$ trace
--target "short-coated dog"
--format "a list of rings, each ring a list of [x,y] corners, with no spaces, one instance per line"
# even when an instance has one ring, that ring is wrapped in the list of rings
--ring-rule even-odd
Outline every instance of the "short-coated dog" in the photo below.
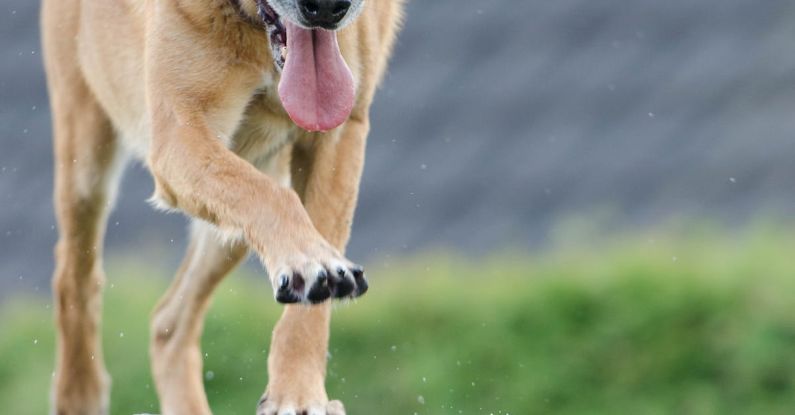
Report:
[[[52,393],[52,413],[59,415],[97,415],[109,412],[110,379],[104,364],[100,338],[101,294],[105,279],[102,264],[102,246],[108,212],[117,191],[120,173],[128,159],[139,159],[154,177],[154,205],[182,212],[192,218],[190,246],[173,283],[152,314],[149,356],[163,415],[207,415],[211,410],[203,389],[200,343],[204,315],[214,288],[250,250],[259,256],[271,280],[276,300],[287,305],[273,333],[268,363],[268,385],[256,409],[257,414],[344,414],[342,403],[328,399],[324,384],[332,300],[363,295],[368,287],[362,268],[343,257],[353,217],[369,128],[369,107],[388,60],[403,8],[401,0],[286,0],[43,0],[41,19],[45,62],[53,119],[55,155],[55,203],[59,230],[53,286],[57,331],[57,351]]]

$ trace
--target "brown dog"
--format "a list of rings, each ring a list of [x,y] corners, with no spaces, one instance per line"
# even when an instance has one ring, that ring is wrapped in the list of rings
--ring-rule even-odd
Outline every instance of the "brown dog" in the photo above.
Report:
[[[372,98],[386,65],[402,9],[400,0],[323,0],[44,0],[42,11],[43,43],[54,125],[56,176],[55,204],[60,232],[53,285],[58,333],[57,365],[53,387],[53,413],[61,415],[108,414],[110,380],[103,362],[100,338],[101,293],[104,282],[101,256],[106,217],[113,200],[122,166],[130,155],[145,161],[155,179],[155,204],[182,211],[194,218],[190,247],[173,284],[156,309],[151,322],[151,364],[163,415],[210,414],[202,382],[202,360],[199,343],[204,313],[213,289],[250,249],[259,255],[272,280],[277,301],[318,305],[289,305],[275,328],[268,362],[269,382],[257,414],[340,414],[345,412],[340,402],[329,402],[324,385],[331,299],[361,296],[368,289],[361,269],[342,256],[349,234],[361,174]]]

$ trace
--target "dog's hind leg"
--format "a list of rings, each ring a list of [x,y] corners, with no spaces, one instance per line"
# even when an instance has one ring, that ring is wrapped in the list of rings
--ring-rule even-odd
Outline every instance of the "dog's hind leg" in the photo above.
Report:
[[[55,188],[54,199],[59,235],[55,251],[56,263],[52,284],[57,332],[57,346],[56,365],[52,388],[52,413],[59,415],[95,415],[108,413],[110,380],[104,365],[100,339],[101,305],[101,294],[104,282],[101,253],[106,219],[116,190],[122,160],[113,127],[84,81],[75,58],[75,47],[61,34],[45,33],[45,55],[51,98],[55,148]],[[64,16],[66,26],[70,21],[68,14]],[[59,21],[47,24],[63,24]]]
[[[211,413],[203,387],[202,376],[202,357],[200,349],[200,340],[204,317],[212,292],[221,280],[243,259],[247,252],[246,244],[238,241],[226,242],[221,241],[217,232],[204,222],[193,221],[190,245],[175,280],[154,311],[151,324],[150,359],[163,415],[207,415]]]

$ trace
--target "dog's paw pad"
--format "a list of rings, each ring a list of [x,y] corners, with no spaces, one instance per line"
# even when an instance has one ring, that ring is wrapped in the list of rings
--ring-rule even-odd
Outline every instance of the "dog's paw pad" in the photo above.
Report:
[[[339,299],[359,297],[367,292],[368,284],[362,267],[354,265],[349,267],[341,266],[336,267],[333,272],[328,268],[324,267],[317,271],[309,273],[294,272],[281,274],[275,283],[275,297],[278,302],[284,304],[306,303],[313,304],[319,304],[331,298]]]
[[[331,297],[330,276],[326,270],[322,270],[317,277],[315,282],[309,290],[307,296],[308,301],[314,304],[321,303]]]
[[[291,276],[284,274],[279,277],[278,287],[276,291],[276,299],[279,303],[286,304],[292,304],[301,302],[301,291],[296,290],[295,287],[304,285],[303,277],[299,274],[294,274]]]
[[[369,286],[362,267],[357,267],[352,270],[356,287],[356,298],[363,295],[369,290]]]

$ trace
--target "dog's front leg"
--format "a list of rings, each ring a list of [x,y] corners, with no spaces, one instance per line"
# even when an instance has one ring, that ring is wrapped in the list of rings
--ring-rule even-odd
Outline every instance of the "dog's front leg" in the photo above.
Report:
[[[201,117],[162,125],[159,129],[160,138],[153,142],[149,163],[156,182],[156,198],[167,205],[214,224],[227,234],[242,236],[253,250],[258,253],[266,267],[273,283],[277,300],[283,303],[315,303],[324,301],[331,296],[344,297],[355,294],[354,272],[360,268],[343,257],[338,250],[326,241],[316,229],[296,193],[291,189],[284,188],[230,151],[203,122]],[[343,270],[344,274],[337,274],[337,270]]]
[[[343,252],[348,240],[363,166],[365,143],[370,123],[361,119],[352,119],[346,123],[340,132],[313,136],[297,143],[293,160],[293,182],[315,227],[338,251]],[[336,415],[345,413],[342,404],[337,401],[329,402],[324,386],[331,308],[329,303],[312,307],[287,306],[273,333],[269,359],[269,385],[259,407],[258,415],[269,415],[285,413],[299,413]],[[354,276],[357,284],[357,295],[363,294],[367,287],[362,271],[357,269]]]
[[[222,230],[242,235],[250,247],[260,255],[272,278],[277,297],[281,302],[322,301],[331,296],[349,296],[357,293],[354,275],[359,275],[359,269],[348,261],[317,231],[294,190],[284,188],[230,151],[204,123],[202,117],[157,122],[149,163],[156,182],[156,197],[165,204],[212,223]],[[179,307],[161,310],[153,326],[154,351],[170,350],[171,362],[186,361],[190,367],[180,367],[189,377],[180,377],[167,361],[160,367],[154,367],[155,380],[162,402],[184,401],[181,405],[163,406],[164,413],[171,415],[194,412],[175,408],[207,408],[201,389],[180,379],[200,379],[200,361],[189,357],[197,355],[200,324],[194,322],[184,327],[176,327],[172,322],[180,322],[179,316],[202,315],[202,301],[189,301],[185,299]],[[208,279],[190,278],[184,291],[206,297],[203,293],[214,286]],[[294,356],[300,361],[314,361],[313,350]],[[344,270],[332,278],[328,270]],[[312,339],[314,333],[308,333],[303,339]],[[328,336],[324,331],[319,336]]]

